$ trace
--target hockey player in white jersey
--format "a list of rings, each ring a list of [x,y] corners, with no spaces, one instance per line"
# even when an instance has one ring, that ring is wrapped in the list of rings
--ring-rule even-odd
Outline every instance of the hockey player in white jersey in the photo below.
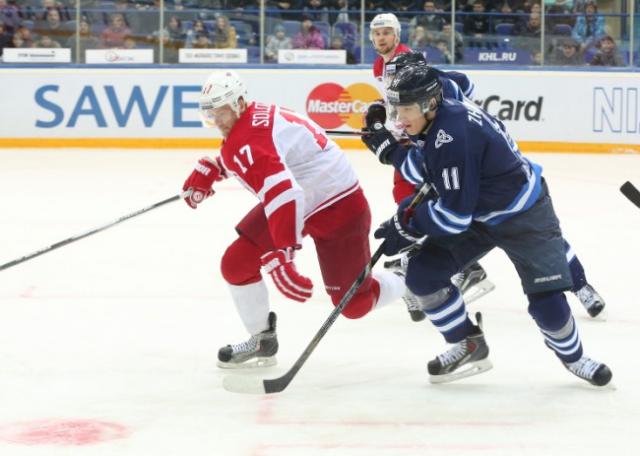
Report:
[[[228,246],[221,260],[221,273],[227,282],[238,313],[250,337],[243,343],[221,347],[218,356],[218,366],[226,368],[266,366],[276,364],[275,355],[278,349],[275,312],[270,312],[267,288],[262,273],[268,274],[279,291],[290,299],[303,302],[311,297],[314,288],[311,280],[298,271],[294,263],[296,251],[301,248],[303,235],[309,235],[314,241],[326,291],[336,306],[370,259],[369,237],[371,218],[369,206],[353,169],[339,147],[310,119],[279,106],[250,101],[244,83],[235,71],[216,71],[205,81],[199,101],[200,112],[205,126],[218,127],[224,138],[220,154],[214,158],[206,157],[200,160],[182,188],[193,191],[186,201],[192,209],[212,194],[214,182],[233,176],[260,201],[237,225],[238,238]],[[360,318],[373,309],[392,302],[401,297],[405,290],[403,279],[388,271],[381,271],[369,276],[342,312],[348,318]]]

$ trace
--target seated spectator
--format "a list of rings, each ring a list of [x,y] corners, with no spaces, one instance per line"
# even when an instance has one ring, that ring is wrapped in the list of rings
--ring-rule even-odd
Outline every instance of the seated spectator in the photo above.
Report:
[[[110,25],[104,29],[101,35],[102,47],[107,48],[118,48],[123,46],[125,36],[132,34],[131,30],[126,26],[123,15],[119,13],[114,13],[110,15]]]
[[[175,15],[170,17],[164,30],[166,35],[171,42],[176,44],[180,47],[183,47],[186,39],[186,35],[182,29],[182,21]],[[149,39],[157,41],[159,34],[156,30],[149,38]]]
[[[323,0],[305,0],[305,4],[303,8],[303,13],[307,16],[313,21],[320,22],[329,22],[328,8]]]
[[[346,54],[346,64],[355,64],[356,62],[355,56],[353,54],[350,50],[344,48],[344,45],[342,37],[338,35],[333,37],[330,44],[330,49],[335,50],[345,50]]]
[[[551,60],[551,63],[558,65],[571,65],[573,66],[585,64],[583,54],[580,48],[580,45],[574,38],[568,37],[561,40],[559,48]]]
[[[365,20],[368,22],[372,20],[377,14],[384,12],[389,12],[388,8],[387,10],[386,0],[365,0],[365,9],[366,13]]]
[[[48,12],[53,9],[57,10],[62,21],[68,21],[72,19],[71,15],[69,11],[66,6],[62,2],[54,0],[41,0],[41,13],[35,19],[39,21],[46,21],[47,19]]]
[[[553,33],[555,25],[565,24],[571,27],[574,25],[574,17],[572,14],[571,8],[567,0],[555,0],[555,2],[547,7],[546,8],[545,16],[546,28],[544,29]]]
[[[39,22],[34,30],[37,35],[42,36],[46,35],[55,40],[62,40],[63,42],[70,36],[74,34],[74,30],[70,30],[62,23],[59,10],[55,8],[51,8],[46,11],[46,20],[43,22]]]
[[[192,47],[196,49],[205,49],[212,48],[214,47],[212,42],[211,41],[208,33],[197,33],[195,39],[196,40],[192,43]]]
[[[85,62],[85,51],[88,49],[94,49],[99,48],[99,41],[96,37],[92,35],[90,26],[87,17],[83,17],[80,21],[78,33],[79,33],[79,41],[78,43],[77,38],[74,34],[67,39],[66,46],[71,49],[72,55],[75,62]]]
[[[449,46],[451,42],[451,37],[453,33],[454,36],[454,48],[455,62],[460,63],[463,59],[463,47],[464,43],[462,35],[458,32],[453,29],[450,23],[445,23],[441,32],[437,37],[436,40],[443,41]]]
[[[388,0],[388,5],[389,9],[395,13],[402,12],[413,10],[415,4],[415,0]]]
[[[297,10],[301,8],[301,0],[265,0],[266,8],[279,11],[279,13],[272,12],[268,13],[271,18],[281,18],[284,20],[295,20],[297,16],[289,12],[292,10]]]
[[[21,25],[22,19],[22,13],[19,7],[12,2],[8,2],[7,0],[0,0],[0,21],[3,25],[4,31],[11,34]]]
[[[432,0],[428,0],[424,2],[423,7],[424,14],[417,14],[409,23],[410,28],[412,29],[418,26],[422,26],[427,31],[434,31],[438,32],[441,31],[444,24],[446,22],[442,14],[437,14],[435,2]]]
[[[485,4],[483,0],[475,0],[473,4],[473,13],[478,13],[465,16],[463,30],[466,35],[474,38],[470,40],[469,45],[474,46],[481,47],[485,44],[479,39],[484,37],[489,31],[489,17],[484,14],[486,9]]]
[[[514,34],[515,35],[524,37],[539,38],[541,34],[541,17],[540,13],[536,12],[531,12],[528,17],[526,22],[519,24],[515,27]]]
[[[442,54],[442,61],[438,62],[431,59],[428,60],[433,63],[440,63],[449,64],[453,63],[452,55],[449,46],[451,44],[440,39],[436,43],[436,47]]]
[[[34,43],[34,47],[39,48],[60,48],[61,44],[57,41],[50,39],[52,38],[46,35],[42,35],[39,40]]]
[[[584,13],[577,17],[576,23],[573,29],[572,36],[576,40],[581,44],[583,50],[588,47],[594,46],[600,37],[605,36],[605,18],[601,15],[597,13],[597,6],[593,0],[590,0],[586,3]]]
[[[33,47],[33,40],[31,34],[28,28],[23,27],[19,27],[14,33],[12,40],[13,47],[18,48],[29,48]]]
[[[337,0],[335,4],[332,8],[340,12],[336,13],[330,14],[330,24],[341,23],[347,23],[351,21],[351,19],[358,20],[357,17],[360,14],[355,14],[359,8],[354,5],[353,1],[347,0]],[[352,12],[354,17],[350,18],[349,14],[350,10]]]
[[[215,48],[222,48],[233,49],[237,48],[237,37],[235,27],[230,25],[228,17],[221,15],[216,20],[216,24],[214,30],[214,38],[213,43]]]
[[[269,62],[277,62],[278,58],[278,51],[281,49],[292,49],[293,46],[291,38],[286,36],[286,31],[283,25],[277,24],[273,30],[273,35],[268,35],[265,50],[265,59]]]
[[[413,49],[418,49],[423,48],[430,44],[433,40],[433,37],[430,33],[429,35],[423,26],[417,26],[411,31],[409,39],[409,47]]]
[[[12,38],[12,34],[6,31],[5,27],[3,22],[0,22],[0,56],[2,56],[3,50],[6,47],[11,47]]]
[[[502,13],[493,17],[493,22],[494,30],[497,25],[502,24],[510,24],[514,26],[518,23],[518,16],[511,14],[514,12],[514,8],[507,0],[499,5],[498,10]]]
[[[593,66],[624,66],[624,62],[622,57],[619,53],[614,39],[608,35],[604,35],[598,42],[596,46],[599,50],[590,63]]]
[[[305,16],[302,21],[300,30],[293,39],[293,47],[296,49],[325,49],[325,43],[324,38],[318,29],[313,24],[311,19]]]
[[[193,44],[196,40],[198,35],[209,35],[207,28],[204,23],[202,19],[197,19],[193,24],[192,28],[186,32],[186,42],[185,47],[189,48],[193,47]]]

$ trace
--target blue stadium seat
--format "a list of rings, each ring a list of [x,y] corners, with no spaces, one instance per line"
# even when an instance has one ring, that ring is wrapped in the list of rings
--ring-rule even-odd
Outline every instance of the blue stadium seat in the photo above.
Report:
[[[332,36],[340,36],[343,40],[344,48],[353,51],[354,47],[359,41],[356,24],[349,22],[347,23],[336,23],[333,28]]]
[[[369,45],[365,46],[364,60],[365,58],[364,63],[367,64],[371,64],[375,60],[378,55],[373,47]]]
[[[570,36],[572,32],[572,28],[570,25],[566,24],[556,24],[553,29],[553,34],[558,35],[566,36]]]
[[[504,36],[511,35],[513,34],[514,24],[506,23],[500,23],[502,24],[497,24],[495,28],[495,33],[498,35]]]
[[[455,30],[460,33],[463,33],[464,24],[460,22],[456,22],[455,25]]]
[[[300,21],[284,20],[286,21],[282,21],[281,25],[285,28],[286,34],[289,38],[294,36],[300,31],[301,25]]]
[[[325,38],[326,40],[330,35],[330,25],[328,22],[320,21],[316,21],[312,23],[321,33]]]
[[[437,48],[432,46],[428,46],[423,49],[419,49],[425,54],[427,62],[438,64],[439,63],[445,63],[443,53]]]

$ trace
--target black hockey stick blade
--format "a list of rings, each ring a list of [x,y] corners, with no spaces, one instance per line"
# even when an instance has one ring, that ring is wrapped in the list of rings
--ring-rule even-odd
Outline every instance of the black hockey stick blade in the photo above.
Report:
[[[620,191],[633,203],[640,209],[640,192],[631,182],[627,181],[620,187]]]
[[[340,302],[334,309],[294,364],[283,376],[272,379],[263,379],[247,376],[231,375],[223,378],[223,389],[232,392],[250,394],[269,394],[282,392],[288,386],[324,336],[342,312],[352,297],[362,284],[382,255],[384,250],[384,241],[374,253],[368,263],[352,285],[342,298]],[[424,183],[407,208],[415,208],[428,193],[431,185]]]

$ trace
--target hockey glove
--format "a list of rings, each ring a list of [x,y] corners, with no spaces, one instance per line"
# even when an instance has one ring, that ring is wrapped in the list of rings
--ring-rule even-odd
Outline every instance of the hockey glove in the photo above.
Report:
[[[285,249],[279,249],[271,251],[261,256],[261,261],[263,270],[270,275],[279,291],[285,296],[295,301],[304,302],[312,296],[313,285],[312,281],[308,278],[299,274],[293,261],[294,257],[294,248],[290,247]]]
[[[380,122],[376,122],[371,126],[369,128],[369,132],[362,135],[362,140],[367,147],[375,154],[380,162],[384,164],[389,164],[390,160],[389,156],[398,146],[398,142],[391,132]]]
[[[191,174],[186,180],[183,186],[183,191],[191,190],[191,194],[184,200],[191,208],[196,209],[198,204],[215,193],[212,188],[213,182],[222,180],[227,177],[226,173],[219,157],[214,160],[208,157],[204,157],[199,160]]]
[[[383,103],[373,102],[369,107],[365,115],[365,125],[367,129],[372,130],[374,124],[378,122],[384,125],[387,119],[386,109]]]
[[[375,239],[384,239],[385,243],[383,254],[387,256],[392,256],[408,250],[416,244],[424,242],[425,236],[413,231],[410,226],[410,221],[413,214],[413,210],[406,207],[413,198],[412,196],[403,200],[398,207],[398,212],[390,219],[382,223],[378,229],[374,232]]]

